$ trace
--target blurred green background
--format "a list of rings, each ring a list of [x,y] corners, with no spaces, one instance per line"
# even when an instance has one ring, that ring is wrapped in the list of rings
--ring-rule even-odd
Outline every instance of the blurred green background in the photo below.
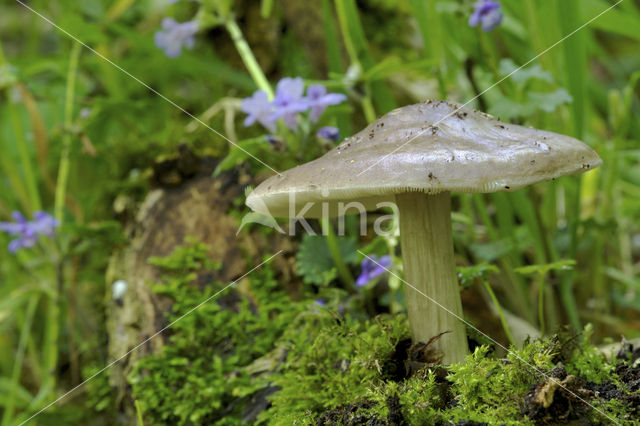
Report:
[[[588,322],[595,326],[594,341],[640,336],[640,135],[638,79],[640,75],[640,1],[625,0],[554,47],[555,43],[615,3],[607,0],[503,0],[503,23],[488,33],[467,24],[475,2],[464,0],[286,0],[186,1],[144,0],[30,1],[25,3],[64,30],[57,29],[20,3],[4,0],[0,6],[0,221],[11,221],[11,211],[22,211],[29,219],[37,210],[47,210],[61,221],[55,240],[43,239],[36,247],[8,253],[9,234],[0,233],[0,406],[2,425],[18,424],[82,381],[84,367],[107,364],[104,300],[112,290],[104,278],[110,254],[128,244],[120,202],[134,210],[148,192],[151,166],[185,145],[198,154],[222,158],[234,151],[226,140],[194,120],[194,116],[280,170],[322,154],[320,148],[294,149],[291,141],[296,135],[284,134],[285,149],[273,150],[261,139],[267,132],[257,126],[243,127],[240,100],[284,77],[303,77],[308,84],[320,82],[333,92],[346,93],[348,101],[327,111],[322,123],[337,126],[346,137],[391,109],[429,99],[447,99],[463,103],[475,97],[470,105],[507,121],[574,136],[592,146],[604,160],[602,166],[586,174],[537,185],[515,192],[484,195],[455,194],[454,226],[456,251],[460,266],[492,264],[499,268],[489,281],[502,307],[548,333],[566,325],[578,331]],[[193,47],[170,59],[153,41],[167,15],[180,22],[196,20],[200,26]],[[52,408],[33,422],[88,421],[97,411],[84,394]],[[269,174],[264,165],[236,153],[228,167],[243,163],[252,175]],[[326,283],[307,282],[305,292],[312,301],[318,286],[342,286],[336,272]],[[357,244],[381,255],[394,249],[369,239]],[[249,52],[230,36],[236,29],[248,44]],[[93,49],[81,48],[65,31]],[[235,218],[247,212],[238,202]],[[106,423],[114,422],[111,414],[101,411]],[[510,72],[525,64],[525,68],[505,79]],[[528,61],[553,45],[536,60]]]

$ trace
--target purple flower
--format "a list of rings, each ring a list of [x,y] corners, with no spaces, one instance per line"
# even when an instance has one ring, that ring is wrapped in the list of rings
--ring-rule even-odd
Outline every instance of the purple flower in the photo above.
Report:
[[[0,230],[8,233],[9,235],[18,237],[10,242],[8,247],[11,253],[15,253],[20,247],[28,248],[34,246],[37,241],[37,238],[33,229],[20,212],[14,211],[12,214],[15,223],[5,222],[0,222]]]
[[[318,137],[334,141],[337,141],[340,137],[340,133],[338,128],[336,127],[327,126],[319,129],[316,134]]]
[[[474,11],[469,20],[469,26],[475,27],[481,24],[482,30],[486,32],[490,31],[502,23],[503,15],[500,10],[501,6],[499,2],[491,0],[478,0],[474,6]]]
[[[4,222],[0,222],[0,231],[3,231],[9,233],[9,235],[16,235],[24,233],[26,229],[27,222],[23,215],[17,211],[12,212],[12,217],[16,223]]]
[[[310,120],[315,123],[320,117],[327,107],[331,105],[336,105],[341,103],[346,100],[346,95],[342,94],[327,94],[327,90],[325,86],[319,84],[309,86],[307,90],[307,97],[308,103],[311,109],[309,116]]]
[[[278,121],[271,118],[273,110],[271,103],[269,102],[267,93],[263,90],[259,90],[254,93],[252,97],[243,99],[241,109],[244,113],[248,114],[244,121],[245,127],[251,126],[257,121],[261,123],[266,128],[272,132],[276,130],[275,122]]]
[[[27,248],[32,247],[36,244],[38,235],[50,237],[54,237],[54,228],[59,225],[59,222],[46,212],[41,211],[35,212],[33,221],[27,221],[19,211],[13,211],[12,216],[15,222],[0,222],[0,230],[8,233],[10,235],[19,237],[9,242],[9,252],[14,253],[21,248]]]
[[[356,281],[356,285],[359,287],[366,286],[371,280],[380,275],[387,269],[391,267],[392,262],[390,256],[386,255],[379,258],[376,254],[369,257],[365,257],[361,264],[362,272]]]
[[[304,85],[302,78],[299,77],[295,78],[284,78],[279,81],[276,88],[276,94],[272,103],[274,110],[270,117],[274,122],[282,118],[286,126],[293,130],[297,129],[297,114],[306,110],[309,106],[307,100],[303,97]]]
[[[59,221],[54,218],[54,217],[43,211],[37,211],[34,215],[34,221],[31,222],[31,225],[34,232],[39,235],[43,235],[51,238],[55,235],[54,228],[59,225]]]
[[[326,88],[322,85],[313,85],[308,87],[305,98],[304,93],[304,80],[299,77],[293,78],[285,77],[278,82],[274,99],[269,102],[267,93],[261,90],[257,91],[249,98],[245,98],[242,102],[242,111],[248,114],[243,124],[247,127],[258,121],[271,132],[275,132],[277,121],[282,118],[286,126],[295,131],[298,126],[297,118],[299,113],[310,110],[309,115],[310,120],[315,123],[328,106],[342,103],[347,97],[343,94],[328,94]]]
[[[188,21],[183,23],[179,23],[172,18],[164,18],[162,22],[162,30],[156,32],[154,36],[154,40],[157,47],[164,50],[166,55],[171,58],[180,56],[183,46],[191,50],[195,43],[195,35],[198,31],[199,27],[197,21]]]
[[[325,307],[326,303],[321,299],[316,299],[314,302],[314,304],[320,307]]]

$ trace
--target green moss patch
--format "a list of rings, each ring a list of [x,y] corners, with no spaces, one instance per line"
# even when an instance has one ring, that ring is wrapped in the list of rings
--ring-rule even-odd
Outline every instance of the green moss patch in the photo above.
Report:
[[[154,291],[165,295],[173,300],[172,310],[166,314],[168,323],[180,319],[166,331],[167,339],[162,352],[147,357],[138,362],[129,377],[134,397],[139,403],[146,424],[188,424],[237,423],[244,418],[250,420],[253,415],[249,406],[256,403],[255,398],[264,399],[268,393],[263,392],[267,386],[256,373],[262,368],[268,370],[271,362],[267,354],[274,348],[273,344],[302,309],[302,305],[291,301],[279,287],[270,268],[255,270],[249,277],[249,285],[233,286],[225,289],[228,283],[211,282],[211,273],[218,266],[208,261],[206,246],[193,242],[163,259],[153,259],[153,263],[166,271],[163,282],[153,285]],[[262,365],[252,364],[263,356]],[[208,298],[213,299],[190,312]]]
[[[406,316],[381,316],[367,320],[321,307],[310,300],[294,301],[282,290],[269,266],[253,272],[247,282],[227,289],[183,318],[193,307],[224,289],[227,284],[210,282],[211,272],[217,267],[206,259],[206,246],[193,242],[165,258],[152,261],[166,272],[164,280],[154,285],[153,289],[175,301],[166,321],[182,318],[170,328],[163,351],[138,361],[129,379],[145,424],[350,424],[392,425],[455,424],[546,424],[567,423],[610,424],[612,419],[630,425],[640,413],[640,368],[633,350],[610,363],[589,343],[591,330],[588,326],[580,337],[559,335],[526,343],[523,349],[513,350],[503,359],[494,357],[488,345],[479,346],[463,363],[441,367],[427,344],[411,345]]]

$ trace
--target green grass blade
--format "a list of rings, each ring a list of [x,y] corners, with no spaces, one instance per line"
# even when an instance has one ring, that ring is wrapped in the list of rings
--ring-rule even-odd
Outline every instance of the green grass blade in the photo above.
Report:
[[[370,52],[365,34],[360,19],[357,7],[354,0],[336,0],[335,2],[341,27],[347,50],[353,62],[358,61],[362,67],[363,72],[367,71],[375,65],[374,58]],[[375,81],[370,83],[371,96],[375,105],[378,114],[383,114],[397,107],[391,93],[385,82],[379,81]]]

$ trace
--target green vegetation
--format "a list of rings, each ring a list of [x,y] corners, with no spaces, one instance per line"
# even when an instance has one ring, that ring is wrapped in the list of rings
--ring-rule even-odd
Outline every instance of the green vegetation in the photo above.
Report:
[[[365,321],[316,305],[312,301],[295,302],[279,290],[270,266],[251,277],[250,284],[242,289],[231,288],[223,298],[203,305],[172,327],[162,352],[142,359],[128,378],[133,388],[133,395],[146,422],[152,424],[239,424],[244,420],[257,420],[250,415],[258,395],[268,395],[271,407],[259,414],[257,421],[272,424],[331,422],[357,424],[366,420],[394,424],[392,418],[404,419],[408,424],[419,424],[469,420],[491,423],[497,419],[509,423],[531,423],[533,419],[526,419],[527,397],[535,384],[544,382],[559,369],[582,380],[579,396],[585,401],[575,400],[572,404],[583,405],[588,409],[566,409],[567,419],[605,423],[608,416],[629,421],[638,407],[620,400],[602,399],[583,390],[606,383],[619,388],[626,395],[634,395],[616,372],[614,363],[608,361],[590,343],[593,330],[589,325],[577,338],[565,333],[530,342],[521,349],[514,348],[504,359],[493,357],[489,346],[478,346],[464,363],[439,368],[425,358],[426,350],[418,351],[408,345],[408,323],[404,315],[378,317]],[[168,296],[175,302],[166,320],[173,321],[222,288],[220,283],[204,283],[202,278],[216,268],[208,260],[206,246],[192,241],[190,245],[176,249],[170,257],[151,260],[166,271],[164,282],[153,285],[154,291]],[[605,414],[590,409],[585,403],[593,404]],[[106,402],[97,401],[96,409],[101,409]],[[91,388],[97,393],[104,392],[94,384]]]
[[[502,19],[486,31],[469,25],[476,0],[198,0],[33,0],[0,3],[0,345],[0,425],[141,422],[145,424],[281,424],[302,423],[443,424],[467,421],[514,424],[552,421],[610,422],[574,397],[578,395],[606,414],[631,424],[638,415],[638,367],[632,359],[607,361],[597,350],[597,344],[640,337],[640,108],[640,5],[632,0],[500,0]],[[247,222],[231,245],[215,232],[203,232],[167,257],[146,259],[165,274],[158,282],[136,282],[167,304],[150,307],[169,328],[156,337],[164,345],[136,362],[117,378],[102,369],[148,336],[141,331],[122,354],[108,351],[115,339],[106,325],[118,311],[112,280],[119,258],[140,253],[140,227],[155,233],[156,219],[176,220],[179,204],[164,212],[146,211],[148,223],[136,223],[142,208],[159,193],[202,195],[188,185],[201,178],[228,203],[216,217],[226,224],[249,218],[244,194],[269,175],[317,157],[391,109],[428,99],[444,99],[465,103],[508,121],[578,137],[597,151],[604,163],[596,170],[516,191],[490,194],[453,194],[453,234],[467,321],[487,334],[467,329],[478,345],[464,363],[441,368],[427,346],[418,357],[409,345],[396,219],[386,210],[385,235],[375,235],[370,221],[363,236],[357,219],[348,219],[343,234],[333,221],[309,222],[318,235],[281,236],[272,227]],[[306,97],[311,86],[321,85],[336,98],[315,118],[311,104],[300,106],[293,124],[268,116],[247,127],[243,102],[260,90],[276,96],[279,82],[299,77]],[[358,282],[365,265],[359,251],[389,262],[392,275],[378,269]],[[279,256],[228,288],[217,276],[238,277],[281,249]],[[39,210],[57,219],[54,235],[34,228]],[[543,336],[520,347],[522,326]],[[210,247],[222,247],[226,257],[211,258]],[[13,212],[21,212],[31,225],[20,224]],[[325,127],[337,128],[338,133],[318,133]],[[117,276],[132,283],[139,277]]]
[[[283,389],[272,396],[273,406],[264,413],[263,419],[276,424],[289,424],[295,420],[311,423],[321,422],[348,424],[361,424],[370,421],[376,424],[393,424],[401,419],[409,424],[432,424],[470,420],[492,424],[497,420],[510,424],[529,424],[535,422],[525,416],[527,405],[525,397],[536,383],[544,382],[556,369],[561,368],[583,380],[585,384],[602,384],[605,380],[620,385],[626,395],[634,394],[623,386],[614,371],[614,366],[593,348],[586,332],[577,344],[565,336],[554,336],[528,344],[521,350],[515,349],[504,359],[494,358],[488,346],[477,347],[464,363],[451,365],[448,369],[441,368],[416,370],[411,378],[406,376],[397,351],[398,345],[408,334],[406,319],[402,317],[390,318],[379,317],[369,324],[350,324],[348,320],[318,329],[316,322],[304,332],[306,337],[295,340],[285,363],[273,379]],[[630,424],[637,409],[619,405],[619,401],[601,401],[587,397],[588,393],[579,393],[587,403],[593,404],[605,414],[598,413],[579,400],[571,402],[580,406],[574,410],[584,415],[583,422],[607,424],[609,416]],[[566,409],[567,419],[578,415]]]
[[[244,288],[232,287],[214,301],[204,304],[188,315],[184,315],[198,305],[221,291],[227,284],[206,282],[215,266],[207,258],[208,248],[200,243],[175,249],[169,257],[161,259],[152,258],[151,262],[166,271],[164,282],[153,285],[153,291],[171,298],[173,305],[166,318],[170,323],[178,320],[167,333],[167,344],[161,353],[147,357],[138,362],[128,378],[134,390],[132,395],[138,402],[144,417],[152,424],[207,424],[235,417],[241,419],[249,396],[264,386],[264,382],[253,377],[263,369],[269,370],[269,364],[277,362],[272,356],[273,343],[280,337],[305,305],[294,302],[280,289],[271,269],[266,268],[251,275],[249,287]]]

